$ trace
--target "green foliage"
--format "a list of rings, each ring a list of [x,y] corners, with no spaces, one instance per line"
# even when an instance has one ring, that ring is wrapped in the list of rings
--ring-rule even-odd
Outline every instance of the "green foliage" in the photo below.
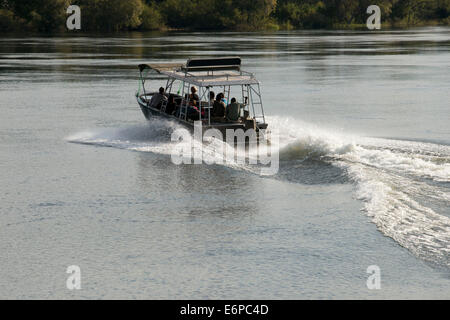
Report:
[[[251,30],[264,28],[264,25],[272,21],[270,16],[276,5],[276,0],[167,0],[160,3],[160,9],[167,22],[167,25],[173,28],[210,29],[247,29]]]
[[[7,31],[13,31],[19,29],[20,25],[15,20],[14,14],[13,11],[6,9],[1,9],[0,7],[0,30]]]
[[[323,1],[299,1],[292,0],[288,1],[279,1],[277,7],[275,14],[278,20],[288,28],[315,28],[326,27],[329,23],[326,18],[325,11],[325,5]]]
[[[157,6],[151,3],[149,5],[145,4],[144,7],[141,17],[142,24],[141,24],[140,28],[144,30],[160,30],[165,28],[165,21],[161,13],[156,7]]]
[[[13,14],[14,18],[11,24],[17,28],[35,31],[55,32],[59,31],[65,27],[66,15],[66,9],[69,5],[69,0],[4,0],[2,6],[9,8]],[[6,23],[5,19],[2,23]],[[4,30],[2,26],[0,30]]]
[[[136,29],[145,30],[178,29],[222,30],[270,30],[304,28],[331,28],[335,27],[364,25],[368,17],[366,10],[369,5],[378,5],[382,11],[382,24],[408,26],[420,24],[450,24],[450,0],[126,0],[79,0],[75,1],[65,0],[0,0],[0,31],[27,30],[50,32],[64,30],[67,17],[66,10],[70,4],[78,4],[81,9],[81,23],[82,31],[96,30],[101,31],[112,31]]]
[[[140,26],[142,22],[141,17],[143,13],[144,6],[141,0],[129,0],[125,1],[121,0],[80,0],[79,3],[82,15],[82,29],[87,30],[116,31],[128,29],[134,29]]]
[[[450,0],[319,0],[278,0],[277,7],[275,14],[277,21],[283,25],[290,26],[297,28],[311,28],[341,26],[364,25],[368,17],[366,10],[371,5],[378,5],[381,10],[382,23],[386,23],[390,25],[396,24],[411,25],[435,21],[440,21],[444,24],[450,13],[449,6]]]

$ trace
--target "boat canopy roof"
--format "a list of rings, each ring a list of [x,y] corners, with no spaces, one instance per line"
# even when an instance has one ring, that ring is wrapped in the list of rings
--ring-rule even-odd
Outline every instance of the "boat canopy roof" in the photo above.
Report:
[[[147,69],[151,69],[170,78],[180,80],[195,85],[203,87],[233,85],[250,85],[259,83],[252,73],[246,72],[241,70],[241,59],[238,57],[222,57],[224,58],[193,59],[189,59],[186,64],[176,63],[144,64],[138,65],[141,72]]]

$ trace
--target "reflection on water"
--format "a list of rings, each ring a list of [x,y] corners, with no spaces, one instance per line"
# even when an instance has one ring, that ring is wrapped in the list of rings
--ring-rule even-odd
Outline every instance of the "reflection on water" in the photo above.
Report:
[[[372,32],[350,31],[297,31],[270,33],[171,33],[167,34],[154,32],[149,33],[131,32],[108,36],[95,34],[77,37],[66,36],[56,37],[36,37],[26,38],[7,35],[2,37],[0,53],[2,60],[7,59],[7,63],[1,63],[1,70],[25,72],[35,70],[35,77],[21,80],[37,81],[42,79],[36,71],[42,71],[42,77],[46,74],[65,73],[68,78],[97,80],[100,71],[109,77],[121,75],[126,78],[135,78],[135,74],[124,70],[133,70],[140,61],[177,61],[184,62],[188,57],[238,54],[244,58],[245,65],[253,65],[252,60],[269,59],[279,61],[313,60],[319,63],[313,67],[323,71],[332,69],[327,66],[329,56],[335,57],[333,64],[347,63],[341,58],[361,55],[380,56],[380,64],[384,56],[400,55],[404,64],[414,63],[410,56],[416,54],[447,52],[450,45],[447,28],[429,28],[410,31],[390,31]],[[441,66],[440,60],[427,60],[427,65]]]
[[[257,180],[256,176],[243,172],[235,173],[231,169],[213,165],[174,165],[167,156],[154,157],[144,153],[138,153],[138,173],[137,178],[139,183],[149,196],[157,198],[164,197],[171,201],[171,207],[179,207],[178,211],[192,215],[201,215],[208,214],[220,217],[247,216],[258,210],[257,201],[258,197],[255,193]]]

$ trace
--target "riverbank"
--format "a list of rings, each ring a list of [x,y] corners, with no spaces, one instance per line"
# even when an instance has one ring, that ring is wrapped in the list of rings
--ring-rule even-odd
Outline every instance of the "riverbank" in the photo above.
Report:
[[[114,0],[78,0],[78,11],[67,11],[69,4],[68,0],[41,0],[39,5],[32,3],[20,3],[9,0],[4,0],[0,5],[0,31],[18,31],[57,32],[67,30],[66,23],[69,19],[79,20],[79,31],[97,31],[101,32],[124,31],[150,31],[154,30],[165,31],[173,30],[218,31],[241,31],[294,30],[329,29],[348,29],[365,28],[368,17],[367,5],[355,0],[325,2],[321,1],[265,0],[231,0],[224,2],[216,0],[193,1],[187,0],[166,0],[157,2],[150,0],[132,0],[128,1]],[[450,1],[428,0],[426,6],[418,0],[399,1],[395,3],[381,0],[377,2],[383,28],[450,25]]]

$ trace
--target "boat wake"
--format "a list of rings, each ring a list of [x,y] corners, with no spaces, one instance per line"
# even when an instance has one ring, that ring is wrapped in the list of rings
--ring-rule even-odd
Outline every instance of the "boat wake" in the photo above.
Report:
[[[70,136],[66,138],[68,142],[108,147],[131,150],[133,151],[150,152],[162,154],[170,154],[173,145],[170,140],[172,132],[179,127],[175,122],[161,120],[149,122],[144,125],[137,125],[121,128],[107,128],[92,130],[86,130]]]
[[[336,182],[348,180],[356,185],[356,197],[364,202],[364,210],[384,235],[390,237],[422,259],[450,268],[450,146],[431,143],[349,136],[345,136],[321,130],[308,124],[295,122],[290,119],[276,119],[269,121],[289,133],[279,141],[285,141],[280,146],[280,159],[289,163],[286,167],[292,167],[295,162],[303,162],[320,161],[342,170],[338,177],[330,180]]]
[[[364,203],[363,209],[381,232],[422,259],[450,269],[450,146],[433,143],[352,136],[326,131],[306,123],[287,118],[271,117],[268,122],[279,134],[277,147],[280,155],[280,170],[274,178],[307,184],[354,183],[356,197]],[[118,129],[107,129],[80,133],[67,139],[71,142],[121,148],[130,150],[168,155],[172,153],[174,142],[170,141],[171,133],[178,128],[178,124],[168,121],[157,121],[144,125]],[[216,152],[217,140],[206,148],[202,147],[204,156],[217,160],[224,156]],[[257,173],[255,166],[233,164],[232,167]]]

